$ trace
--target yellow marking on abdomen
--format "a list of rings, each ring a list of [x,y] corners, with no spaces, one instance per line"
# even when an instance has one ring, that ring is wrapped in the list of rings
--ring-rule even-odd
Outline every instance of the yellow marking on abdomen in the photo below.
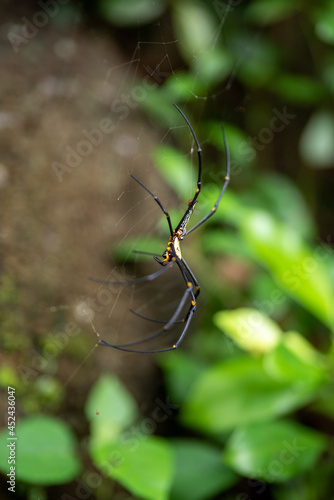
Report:
[[[181,259],[182,259],[182,256],[180,247],[180,243],[178,238],[179,237],[175,238],[174,242],[174,246],[175,252],[178,258]]]

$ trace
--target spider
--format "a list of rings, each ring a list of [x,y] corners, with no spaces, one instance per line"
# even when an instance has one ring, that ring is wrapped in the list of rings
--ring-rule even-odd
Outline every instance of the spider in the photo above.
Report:
[[[230,179],[230,162],[228,146],[223,125],[221,125],[225,149],[226,173],[222,189],[212,210],[191,228],[187,231],[187,225],[198,201],[202,182],[202,151],[195,133],[188,119],[180,108],[175,103],[174,105],[185,121],[192,135],[197,147],[198,163],[198,175],[196,191],[193,198],[189,200],[185,213],[174,229],[169,214],[156,195],[151,192],[142,182],[132,175],[131,176],[155,201],[165,216],[168,224],[170,234],[166,249],[160,258],[148,252],[137,252],[152,255],[155,261],[159,263],[162,267],[156,271],[143,277],[124,281],[112,281],[93,278],[88,279],[101,284],[112,285],[133,285],[151,282],[173,267],[177,266],[186,285],[186,288],[175,311],[167,322],[148,318],[133,310],[129,310],[136,315],[151,322],[160,323],[164,325],[160,330],[146,338],[126,344],[111,344],[103,340],[99,340],[98,344],[133,353],[156,353],[170,351],[178,348],[185,336],[196,309],[197,299],[200,292],[200,286],[194,274],[184,259],[181,252],[181,243],[183,239],[209,219],[216,211]],[[135,348],[160,336],[179,323],[183,324],[182,331],[177,341],[171,346],[163,348],[150,350],[139,350]],[[190,305],[184,317],[180,319],[181,312],[189,300]]]

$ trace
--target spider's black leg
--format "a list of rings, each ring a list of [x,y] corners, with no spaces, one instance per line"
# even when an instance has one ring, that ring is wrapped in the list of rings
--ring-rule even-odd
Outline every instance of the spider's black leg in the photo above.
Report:
[[[132,178],[144,189],[145,189],[156,202],[165,215],[169,226],[170,234],[172,237],[173,235],[173,229],[171,221],[170,216],[167,210],[165,209],[160,201],[157,196],[152,193],[143,183],[138,180],[135,176],[131,175]]]
[[[154,280],[165,272],[169,269],[174,266],[175,262],[176,261],[172,260],[163,265],[164,266],[153,273],[143,277],[128,280],[120,281],[115,281],[103,280],[93,277],[89,277],[90,280],[100,284],[113,285],[128,285],[139,284],[149,282]]]
[[[182,263],[186,269],[195,287],[194,299],[196,300],[200,293],[200,286],[195,276],[186,262],[182,257]],[[154,319],[150,318],[139,313],[131,309],[130,308],[130,312],[141,318],[152,322],[164,324],[167,324],[167,321]],[[189,312],[189,310],[187,314],[183,319],[174,322],[174,324],[179,323],[185,323]]]
[[[150,341],[160,336],[167,331],[178,322],[177,318],[178,318],[189,296],[193,296],[194,295],[192,291],[193,286],[192,283],[188,283],[188,286],[183,295],[177,307],[169,321],[166,323],[162,329],[146,338],[133,342],[125,344],[111,344],[101,339],[98,343],[99,345],[103,345],[117,349],[130,352],[144,353],[155,352],[162,352],[176,348],[172,347],[163,349],[146,351],[130,349],[127,348],[139,345]],[[181,334],[182,338],[184,337],[184,331],[188,328],[189,322],[189,317],[187,317],[185,326]],[[181,341],[178,340],[177,347]],[[196,306],[193,304],[193,308]]]
[[[222,189],[216,202],[214,206],[211,210],[209,214],[208,214],[190,229],[183,234],[183,238],[189,234],[201,225],[215,213],[218,207],[222,197],[228,185],[230,178],[230,162],[229,151],[227,143],[225,131],[223,125],[222,126],[222,130],[224,142],[226,157],[225,155],[226,161],[226,172],[225,181]]]
[[[166,352],[174,350],[178,347],[184,338],[189,326],[192,316],[195,311],[193,310],[192,314],[189,314],[186,323],[182,332],[179,338],[176,343],[172,346],[166,348],[151,350],[141,350],[129,349],[125,346],[115,345],[110,344],[102,340],[98,342],[99,345],[103,345],[114,348],[118,350],[135,353],[151,354],[158,353]],[[163,330],[157,333],[161,334],[165,331]],[[132,344],[126,344],[129,345],[134,345]],[[151,339],[146,339],[149,340]]]
[[[188,265],[184,259],[185,258],[182,258],[182,262],[184,266],[189,274],[194,284],[195,288],[195,299],[197,298],[200,293],[200,286],[195,276]]]
[[[150,318],[139,313],[132,309],[130,309],[130,312],[139,317],[145,320],[150,321],[156,323],[165,324],[169,321],[163,320],[159,320],[151,318]],[[175,321],[175,323],[181,323],[185,321],[183,320],[178,320],[180,321]]]
[[[153,256],[159,256],[162,254],[150,252],[138,250],[132,250],[133,252],[134,253],[146,255]]]
[[[191,280],[193,273],[188,271],[188,265],[184,266],[183,262],[177,255],[173,244],[171,244],[170,251],[173,255],[172,260],[172,264],[177,263],[177,264],[186,283],[187,287],[177,307],[172,316],[162,329],[146,338],[135,342],[124,344],[110,344],[103,340],[99,340],[99,344],[125,351],[141,353],[156,352],[164,352],[178,347],[186,332],[193,314],[196,308],[196,301],[193,289],[194,286]],[[180,322],[178,319],[189,297],[191,298],[191,306],[184,320],[180,321],[186,323],[177,342],[173,347],[149,351],[143,350],[129,349],[129,347],[136,346],[150,341],[160,336],[174,326],[175,324]],[[196,279],[194,280],[198,283]]]
[[[194,197],[190,200],[189,204],[189,208],[192,209],[195,204],[201,190],[202,165],[202,150],[196,135],[189,121],[181,109],[174,103],[175,108],[177,109],[187,124],[190,131],[193,137],[197,147],[198,161],[198,173],[197,188]]]

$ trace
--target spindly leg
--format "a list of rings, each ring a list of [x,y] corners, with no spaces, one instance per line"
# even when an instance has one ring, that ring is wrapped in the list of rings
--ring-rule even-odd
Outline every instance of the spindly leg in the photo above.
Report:
[[[132,178],[144,189],[145,189],[156,202],[165,215],[169,226],[170,236],[173,236],[173,229],[171,221],[170,216],[167,210],[165,209],[160,201],[157,196],[152,193],[142,182],[138,180],[135,176],[131,175]]]
[[[163,265],[164,266],[153,273],[143,277],[128,280],[120,281],[114,281],[104,280],[92,277],[88,279],[97,283],[108,285],[132,285],[144,283],[152,281],[157,278],[169,269],[174,266],[175,262],[172,260],[167,263]]]

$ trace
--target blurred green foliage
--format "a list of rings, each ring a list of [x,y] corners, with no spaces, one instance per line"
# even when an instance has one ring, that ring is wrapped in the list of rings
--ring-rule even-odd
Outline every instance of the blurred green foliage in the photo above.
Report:
[[[218,155],[208,155],[200,201],[192,218],[194,224],[211,209],[219,194],[225,173],[223,144],[220,127],[222,104],[218,94],[236,68],[236,85],[242,87],[247,104],[233,103],[243,111],[237,118],[224,103],[224,122],[232,163],[231,188],[226,192],[216,215],[193,238],[192,247],[184,245],[191,255],[191,264],[205,290],[199,301],[203,314],[196,333],[192,333],[186,349],[160,356],[158,360],[164,375],[166,392],[179,412],[165,415],[171,424],[168,436],[157,436],[159,419],[141,417],[134,399],[117,379],[110,376],[101,377],[88,395],[84,412],[91,428],[86,447],[99,473],[120,483],[137,498],[152,500],[202,500],[219,497],[249,500],[267,489],[276,500],[303,498],[307,500],[330,498],[334,466],[333,448],[330,442],[334,417],[333,374],[334,278],[334,255],[329,241],[316,241],[317,233],[314,215],[291,178],[307,175],[303,161],[312,169],[330,169],[334,162],[333,136],[334,113],[327,104],[334,94],[334,9],[332,1],[308,2],[281,0],[255,0],[248,2],[231,2],[225,37],[219,37],[220,22],[227,13],[228,2],[131,1],[99,0],[98,9],[104,20],[115,26],[146,25],[168,12],[184,65],[153,90],[141,104],[152,120],[166,127],[180,119],[170,102],[177,102],[191,120],[197,115],[201,96],[217,95],[216,108],[196,122],[196,134],[218,149]],[[61,420],[42,416],[22,418],[20,442],[23,450],[18,478],[36,484],[53,484],[74,479],[80,470],[73,437]],[[191,155],[185,154],[184,135],[177,146],[160,146],[153,153],[155,164],[162,177],[185,204],[194,167]],[[114,248],[113,257],[122,261],[141,258],[133,249],[161,252],[160,238],[138,237]],[[277,124],[278,116],[286,127],[293,121],[295,127],[285,136],[288,146],[275,150],[273,138],[277,132],[267,124]],[[9,304],[15,299],[16,292],[8,278],[3,301]],[[40,477],[34,477],[29,452],[39,461],[42,453],[45,458],[39,465]],[[302,23],[306,39],[296,41],[295,26]],[[49,379],[40,384],[46,397],[54,390]],[[225,261],[242,273],[227,275],[224,266]],[[274,173],[271,163],[284,164],[283,173]],[[0,455],[0,470],[7,471],[6,455]],[[258,163],[259,151],[267,153],[260,170]],[[163,217],[159,232],[167,236],[166,221]],[[9,375],[3,368],[0,374],[4,386]],[[291,170],[297,157],[300,165]],[[313,199],[321,196],[314,190]]]
[[[192,266],[204,286],[206,298],[199,297],[204,312],[198,334],[188,341],[188,349],[159,357],[170,399],[179,405],[179,425],[192,437],[165,441],[173,448],[174,482],[165,483],[164,499],[213,498],[232,487],[236,498],[252,499],[259,485],[264,484],[262,492],[269,488],[275,498],[298,498],[289,486],[291,480],[298,481],[298,490],[306,500],[329,496],[334,459],[321,418],[333,420],[333,372],[332,335],[334,327],[334,258],[330,239],[316,242],[317,231],[312,212],[294,183],[286,175],[272,172],[279,157],[293,177],[297,158],[309,168],[330,169],[334,163],[332,132],[334,115],[327,105],[334,92],[333,21],[333,2],[325,1],[315,3],[255,0],[251,2],[231,2],[225,38],[219,36],[217,17],[222,20],[227,12],[228,2],[170,2],[174,32],[188,69],[172,74],[141,103],[144,110],[167,127],[178,120],[169,104],[176,101],[186,113],[200,140],[204,138],[219,150],[219,155],[206,155],[203,189],[192,220],[193,225],[211,210],[220,191],[224,174],[224,149],[220,126],[222,114],[231,156],[231,186],[223,198],[217,214],[193,238],[192,247],[185,240],[184,249],[190,256]],[[197,159],[184,153],[184,135],[177,146],[160,145],[153,154],[154,163],[167,184],[176,192],[184,204],[188,197]],[[239,106],[240,114],[235,114],[218,92],[236,68],[236,82],[244,87],[245,97]],[[247,271],[241,286],[224,275],[224,258]],[[199,97],[215,95],[216,108],[198,120]],[[128,249],[136,247],[136,240],[117,247],[118,258],[137,259]],[[292,37],[298,21],[307,33],[307,41]],[[236,486],[238,476],[252,478],[246,491]],[[318,415],[311,428],[299,415]],[[284,148],[283,135],[287,144],[281,153],[273,148],[276,140]],[[162,216],[159,234],[167,234],[166,222]],[[176,222],[182,211],[171,209],[171,217]],[[264,150],[264,159],[274,165],[262,165],[258,158]],[[139,491],[120,477],[120,481],[134,493]],[[287,41],[282,42],[279,30],[287,29]],[[205,456],[212,465],[209,473],[202,462]],[[144,243],[153,246],[158,242],[146,238]],[[311,472],[322,469],[321,477]],[[289,151],[292,147],[295,152],[292,160]],[[151,498],[149,493],[142,493],[143,498]],[[222,103],[223,111],[216,113]],[[200,476],[199,487],[195,476]]]

